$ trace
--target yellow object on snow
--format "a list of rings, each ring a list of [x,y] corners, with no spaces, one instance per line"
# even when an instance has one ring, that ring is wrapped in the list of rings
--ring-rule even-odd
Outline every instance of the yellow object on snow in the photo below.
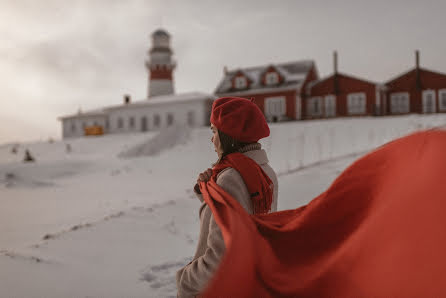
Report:
[[[84,128],[84,132],[86,136],[89,135],[103,135],[103,130],[102,126],[98,126],[99,125],[95,126],[88,126]]]

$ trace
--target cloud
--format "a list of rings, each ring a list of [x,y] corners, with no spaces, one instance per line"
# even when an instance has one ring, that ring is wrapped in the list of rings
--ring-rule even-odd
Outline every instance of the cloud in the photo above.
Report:
[[[223,65],[234,68],[305,59],[315,59],[321,75],[329,74],[332,70],[331,52],[338,49],[341,71],[376,81],[383,81],[413,66],[413,50],[421,48],[422,66],[446,72],[446,62],[442,55],[446,50],[446,41],[441,39],[446,4],[440,1],[385,1],[345,0],[330,2],[320,0],[308,1],[285,1],[274,2],[262,0],[252,1],[203,1],[144,0],[126,1],[100,0],[88,1],[13,0],[0,3],[0,94],[9,99],[0,103],[0,109],[5,117],[0,118],[0,126],[7,126],[12,121],[29,124],[25,130],[38,134],[60,135],[60,127],[56,120],[58,116],[76,112],[80,105],[84,110],[120,103],[124,93],[130,93],[135,100],[142,99],[146,96],[148,74],[144,66],[150,44],[150,33],[162,26],[171,33],[174,57],[179,64],[174,74],[176,92],[195,91],[212,92],[222,76]]]

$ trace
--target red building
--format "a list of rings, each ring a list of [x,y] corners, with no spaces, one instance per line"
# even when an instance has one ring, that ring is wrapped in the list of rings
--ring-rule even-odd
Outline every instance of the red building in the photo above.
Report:
[[[307,87],[307,97],[303,104],[303,108],[305,112],[305,119],[325,118],[334,117],[375,115],[379,113],[379,100],[382,88],[379,84],[345,74],[339,73],[337,69],[337,55],[335,51],[334,56],[334,73],[328,77],[309,83]]]
[[[427,113],[446,112],[446,74],[444,74],[424,69],[419,66],[419,52],[416,50],[416,61],[415,68],[391,80],[386,83],[386,95],[383,102],[383,110],[388,114]]]
[[[230,71],[225,70],[224,76],[214,93],[219,97],[228,96],[237,96],[247,98],[254,98],[256,103],[264,113],[269,122],[300,119],[311,119],[352,116],[373,116],[418,113],[427,113],[446,112],[446,74],[436,72],[424,69],[419,66],[419,54],[416,50],[416,64],[415,68],[383,84],[373,82],[343,73],[339,73],[337,67],[337,54],[334,52],[334,74],[319,80],[315,62],[311,60],[241,69]]]
[[[318,73],[314,61],[308,60],[295,62],[271,65],[232,70],[228,72],[225,68],[224,76],[216,89],[215,93],[218,97],[231,96],[235,96],[247,98],[254,98],[254,101],[264,113],[267,120],[271,122],[300,119],[304,118],[302,107],[302,103],[306,95],[304,91],[310,81],[318,80]]]

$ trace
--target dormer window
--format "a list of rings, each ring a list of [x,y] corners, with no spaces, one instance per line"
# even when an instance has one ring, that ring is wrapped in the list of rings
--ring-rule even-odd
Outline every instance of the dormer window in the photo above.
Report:
[[[267,72],[265,76],[265,84],[268,85],[274,85],[278,84],[279,80],[279,76],[277,72]]]
[[[236,90],[237,89],[243,89],[247,88],[247,81],[246,77],[241,76],[237,76],[236,78],[235,76],[235,82],[234,82]]]

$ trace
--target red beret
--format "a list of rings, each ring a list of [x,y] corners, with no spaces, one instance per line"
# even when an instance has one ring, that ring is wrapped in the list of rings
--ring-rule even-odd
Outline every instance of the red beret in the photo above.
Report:
[[[210,122],[219,130],[238,141],[247,143],[256,142],[260,139],[269,136],[270,132],[267,122],[262,112],[257,105],[250,100],[244,98],[232,97],[224,97],[215,100],[212,107]]]

